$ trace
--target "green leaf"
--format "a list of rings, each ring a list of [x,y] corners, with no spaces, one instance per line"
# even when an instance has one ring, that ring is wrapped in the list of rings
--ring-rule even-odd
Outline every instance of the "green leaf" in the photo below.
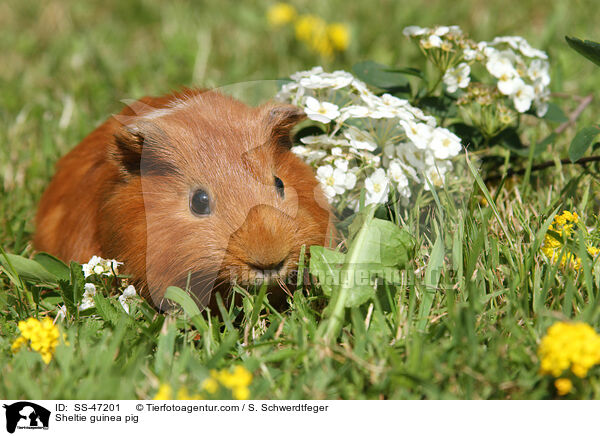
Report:
[[[593,126],[582,128],[579,132],[578,132],[572,141],[569,148],[568,153],[569,158],[571,162],[575,162],[581,158],[592,144],[597,136],[600,132],[600,128]]]
[[[584,41],[578,38],[573,37],[565,36],[565,38],[569,46],[583,56],[597,65],[600,66],[600,44],[592,41],[586,40]]]
[[[58,281],[57,277],[44,268],[41,264],[33,260],[17,255],[5,253],[7,254],[0,256],[0,264],[8,271],[14,271],[22,280],[36,284],[52,286],[56,285]]]
[[[416,327],[423,332],[428,322],[429,313],[430,313],[434,297],[436,293],[444,262],[445,250],[443,238],[439,233],[431,251],[425,273],[425,287],[419,312],[419,319]]]
[[[320,334],[330,341],[338,334],[346,307],[355,307],[367,301],[375,292],[372,282],[373,275],[381,275],[386,276],[389,272],[406,264],[410,257],[409,252],[412,248],[413,242],[410,234],[391,222],[375,218],[374,215],[377,205],[371,205],[366,208],[367,213],[356,218],[362,224],[359,230],[355,232],[355,236],[350,243],[341,268],[327,265],[334,279],[340,279],[332,284],[332,298],[326,310],[328,318],[320,327]]]
[[[560,107],[554,103],[548,103],[548,109],[546,113],[542,118],[548,121],[562,123],[568,121],[568,118]]]
[[[529,152],[528,148],[524,146],[515,128],[507,128],[494,137],[490,141],[490,145],[499,145],[512,151],[518,154],[524,153],[523,156],[528,156]]]
[[[393,90],[399,92],[408,92],[410,88],[408,80],[403,73],[391,71],[387,66],[371,61],[364,61],[354,65],[352,69],[356,76],[368,84],[387,90]]]
[[[114,326],[118,325],[121,315],[108,299],[104,297],[100,291],[97,291],[94,297],[95,307],[97,312],[104,320],[108,322]]]
[[[155,357],[154,368],[157,375],[162,379],[167,379],[172,367],[173,361],[175,354],[175,342],[177,330],[176,325],[173,319],[168,317],[163,324],[163,330],[159,336]]]
[[[323,291],[326,296],[331,296],[333,287],[338,282],[333,282],[336,275],[340,270],[344,262],[345,254],[338,251],[319,246],[310,246],[310,261],[309,270],[312,275],[317,278]]]
[[[34,255],[34,260],[44,267],[48,271],[54,275],[60,280],[70,280],[70,268],[64,262],[57,258],[47,253],[41,252]]]
[[[201,311],[191,296],[185,291],[180,288],[173,286],[169,286],[166,291],[165,298],[173,301],[179,304],[190,318],[191,323],[200,331],[205,331],[207,327],[206,323],[201,313]]]
[[[414,76],[419,78],[424,79],[424,75],[422,71],[416,68],[410,67],[405,67],[403,68],[391,68],[386,70],[386,71],[391,72],[395,72],[403,74],[408,75]]]
[[[419,102],[419,107],[429,114],[442,118],[446,118],[455,117],[457,114],[456,100],[450,96],[445,95],[438,97],[433,96],[422,98]]]
[[[463,123],[455,123],[447,127],[451,131],[461,138],[461,142],[470,149],[477,148],[484,143],[484,138],[481,132],[476,127]]]

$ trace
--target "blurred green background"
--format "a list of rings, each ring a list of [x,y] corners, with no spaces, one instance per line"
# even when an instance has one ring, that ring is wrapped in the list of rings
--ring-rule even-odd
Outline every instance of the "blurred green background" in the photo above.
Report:
[[[406,25],[457,24],[475,40],[490,40],[497,35],[521,35],[550,55],[554,91],[585,95],[598,89],[598,73],[595,66],[569,49],[564,41],[564,34],[600,41],[598,26],[600,14],[596,1],[452,1],[298,1],[290,2],[300,14],[314,14],[329,22],[343,22],[351,29],[348,50],[326,60],[296,41],[291,27],[273,28],[266,19],[266,12],[275,2],[192,1],[106,0],[101,2],[8,0],[0,4],[0,184],[0,243],[7,249],[18,252],[26,251],[37,201],[52,174],[55,162],[106,117],[120,110],[122,100],[150,94],[161,94],[185,86],[211,87],[246,81],[282,78],[298,70],[322,64],[326,70],[349,69],[358,61],[370,59],[393,66],[420,66],[424,62],[417,50],[401,33]],[[595,105],[585,113],[594,113]]]

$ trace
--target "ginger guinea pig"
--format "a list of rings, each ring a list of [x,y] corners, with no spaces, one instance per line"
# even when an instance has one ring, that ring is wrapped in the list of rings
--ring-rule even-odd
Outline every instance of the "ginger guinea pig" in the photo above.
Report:
[[[36,218],[35,249],[53,254],[65,261],[87,262],[94,254],[124,262],[122,269],[146,298],[158,308],[169,307],[163,299],[166,288],[171,285],[189,288],[201,304],[207,305],[214,290],[227,291],[231,283],[268,282],[275,299],[284,295],[278,284],[296,268],[302,245],[329,245],[335,233],[330,209],[311,168],[291,152],[290,131],[305,115],[295,106],[268,104],[254,108],[216,92],[195,90],[154,98],[142,98],[99,126],[57,164],[57,171],[41,200]]]

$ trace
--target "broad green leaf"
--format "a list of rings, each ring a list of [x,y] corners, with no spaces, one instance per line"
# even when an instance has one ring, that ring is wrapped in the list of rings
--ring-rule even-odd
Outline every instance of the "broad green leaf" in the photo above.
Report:
[[[382,89],[391,90],[406,91],[410,90],[408,80],[403,73],[395,72],[386,66],[372,61],[364,61],[354,65],[352,69],[356,76],[368,84],[375,86]]]
[[[70,268],[64,262],[57,258],[47,253],[41,252],[34,255],[34,260],[44,267],[48,271],[54,275],[60,280],[70,280]]]
[[[58,284],[58,278],[53,274],[47,270],[39,263],[33,260],[17,255],[7,253],[0,256],[0,264],[8,271],[14,270],[22,280],[36,284],[47,285],[52,286]]]
[[[428,113],[435,116],[442,118],[449,118],[457,116],[457,111],[456,100],[448,95],[443,95],[439,97],[434,96],[426,97],[419,100],[419,107],[424,110]]]
[[[569,46],[583,56],[597,65],[600,66],[600,44],[592,41],[586,40],[584,41],[578,38],[573,37],[565,36],[565,38]]]
[[[425,273],[425,288],[423,292],[422,300],[419,312],[419,319],[416,327],[420,330],[424,330],[428,322],[429,313],[430,313],[434,297],[437,291],[439,281],[444,262],[445,250],[443,238],[439,233],[431,251]]]
[[[408,261],[411,248],[413,243],[410,235],[391,222],[373,218],[378,205],[369,205],[366,215],[358,217],[362,225],[350,243],[348,252],[345,256],[343,264],[339,273],[339,285],[333,286],[332,298],[326,312],[328,316],[327,322],[320,327],[321,333],[327,340],[332,340],[337,334],[341,325],[345,308],[358,306],[370,298],[375,292],[371,280],[374,274],[384,275],[392,269],[405,265]]]
[[[474,148],[478,148],[480,146],[484,143],[484,138],[481,132],[476,127],[463,123],[454,123],[447,128],[461,138],[462,144],[470,150]]]
[[[338,251],[319,246],[310,246],[310,261],[309,270],[312,275],[317,278],[323,291],[326,296],[331,296],[333,287],[338,282],[334,282],[334,277],[339,274],[345,258],[345,254]]]
[[[548,103],[548,109],[546,113],[542,118],[548,121],[562,123],[569,121],[563,110],[559,106],[554,103]]]
[[[600,132],[600,128],[593,126],[582,128],[579,132],[578,132],[572,141],[569,148],[568,153],[569,158],[571,162],[575,162],[581,158],[592,144]]]

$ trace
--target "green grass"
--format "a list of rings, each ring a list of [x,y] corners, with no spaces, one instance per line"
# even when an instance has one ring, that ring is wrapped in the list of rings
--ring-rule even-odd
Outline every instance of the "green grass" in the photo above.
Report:
[[[150,398],[162,382],[196,393],[209,370],[244,365],[253,373],[252,398],[297,399],[459,398],[534,399],[556,397],[551,378],[540,375],[536,348],[547,327],[557,320],[582,320],[600,329],[598,304],[600,277],[589,259],[580,272],[559,269],[548,263],[538,251],[549,218],[556,209],[576,210],[588,225],[595,225],[600,191],[595,169],[563,166],[532,173],[529,180],[516,177],[500,187],[492,184],[487,204],[475,174],[464,168],[463,181],[473,187],[471,194],[460,198],[440,190],[437,203],[425,195],[402,214],[403,227],[414,239],[410,259],[397,285],[381,283],[376,294],[354,308],[342,310],[339,325],[332,326],[328,299],[319,288],[297,289],[288,309],[280,313],[271,308],[256,289],[246,294],[240,307],[223,307],[221,315],[183,311],[161,316],[142,303],[130,318],[111,297],[95,317],[70,316],[61,326],[69,341],[46,367],[35,352],[10,353],[18,320],[45,312],[36,303],[37,287],[0,273],[0,398]],[[253,80],[276,79],[321,63],[326,69],[349,69],[358,61],[370,59],[393,66],[422,66],[418,52],[400,33],[406,25],[458,24],[476,40],[488,40],[498,35],[520,35],[551,54],[553,91],[584,96],[598,91],[600,71],[565,45],[564,34],[600,41],[596,30],[600,12],[593,1],[555,2],[524,0],[507,10],[506,2],[464,1],[432,1],[420,6],[412,2],[295,2],[297,9],[351,25],[352,39],[349,51],[332,60],[321,59],[294,42],[290,32],[270,30],[264,17],[268,2],[173,1],[36,2],[11,0],[0,5],[0,246],[7,252],[31,257],[31,238],[36,205],[53,172],[54,163],[107,116],[120,110],[120,100],[164,93],[182,86],[217,86]],[[600,372],[595,368],[585,380],[575,385],[574,398],[600,398]],[[538,160],[564,157],[575,128],[568,128]],[[527,142],[543,137],[555,125],[533,124],[524,129]],[[599,107],[596,101],[579,119],[580,127],[595,122]],[[577,104],[569,98],[555,100],[568,112]],[[351,237],[347,245],[361,242]]]

